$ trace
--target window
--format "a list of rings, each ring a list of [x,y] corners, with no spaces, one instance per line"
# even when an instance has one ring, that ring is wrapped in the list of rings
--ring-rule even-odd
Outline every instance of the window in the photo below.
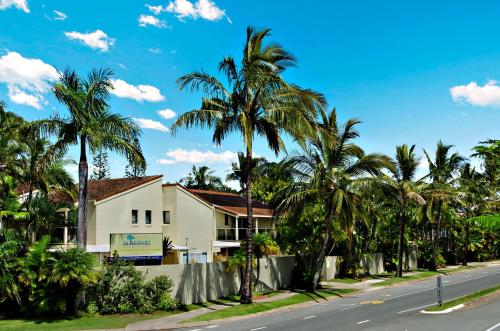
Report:
[[[145,224],[151,224],[151,210],[146,210],[145,213]]]
[[[132,224],[137,224],[138,222],[138,210],[132,210]]]
[[[228,226],[229,224],[229,217],[226,213],[225,215],[225,226]]]
[[[163,224],[170,224],[170,211],[163,211]]]

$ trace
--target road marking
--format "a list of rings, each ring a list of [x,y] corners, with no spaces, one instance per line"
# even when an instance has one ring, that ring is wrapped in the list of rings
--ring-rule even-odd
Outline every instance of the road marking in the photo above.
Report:
[[[217,325],[209,325],[211,326],[207,326],[206,329],[211,329],[216,328],[219,326]]]
[[[264,327],[260,327],[252,329],[249,331],[254,331],[261,330],[267,328],[266,326],[262,326]]]
[[[497,324],[493,326],[486,330],[484,331],[491,331],[495,329],[500,326],[500,323],[497,323]]]
[[[342,310],[348,310],[354,308],[360,307],[362,305],[356,305],[352,306],[340,309],[340,310],[344,311]]]
[[[200,328],[196,329],[189,330],[192,331],[200,331],[203,329],[198,329]]]
[[[304,320],[314,318],[316,317],[316,315],[312,315],[310,316],[304,317]]]
[[[366,320],[362,321],[355,323],[358,325],[369,322],[371,320]]]
[[[498,274],[500,274],[500,272],[497,272],[493,273],[489,273],[491,274],[476,277],[450,283],[443,285],[444,286],[442,287],[449,286],[465,282],[482,278]],[[429,291],[433,291],[436,289],[434,288],[429,288],[431,289],[426,289],[412,292],[393,297],[386,299],[386,301],[403,297],[411,295]]]
[[[434,305],[435,305],[435,303],[431,303],[433,304],[430,304],[423,306],[418,307],[405,310],[398,312],[398,314],[402,314],[403,313],[412,311],[428,307]]]

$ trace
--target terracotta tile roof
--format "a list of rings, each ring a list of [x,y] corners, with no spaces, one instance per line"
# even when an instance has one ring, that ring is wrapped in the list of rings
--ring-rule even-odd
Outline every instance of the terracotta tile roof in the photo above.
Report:
[[[68,204],[72,204],[76,201],[72,196],[72,195],[66,192],[62,191],[50,191],[48,197],[50,202],[55,203]],[[25,195],[27,196],[29,192],[29,184],[25,183],[19,183],[16,187],[16,191],[18,195],[23,196],[21,195]],[[33,192],[33,196],[34,196],[38,193],[38,189],[34,187]]]
[[[99,201],[110,197],[120,193],[124,192],[133,188],[162,178],[162,175],[157,175],[153,176],[149,176],[130,178],[123,178],[100,180],[89,180],[88,185],[88,200],[94,200]]]
[[[209,203],[213,205],[218,209],[227,212],[236,216],[247,216],[246,198],[234,193],[210,191],[206,190],[188,189],[190,193],[194,194]],[[272,217],[274,213],[274,209],[263,203],[255,200],[253,200],[252,204],[254,216],[267,217]]]

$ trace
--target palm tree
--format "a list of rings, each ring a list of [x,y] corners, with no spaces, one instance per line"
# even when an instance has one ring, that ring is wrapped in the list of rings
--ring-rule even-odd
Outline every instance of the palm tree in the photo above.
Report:
[[[140,160],[144,159],[142,155],[130,142],[140,135],[140,130],[134,122],[117,114],[110,113],[108,101],[112,87],[111,79],[112,71],[107,69],[94,70],[85,78],[80,77],[75,71],[67,69],[61,75],[59,81],[54,84],[53,91],[56,98],[67,107],[69,115],[63,118],[56,116],[48,120],[42,120],[37,123],[45,132],[57,134],[56,148],[64,150],[71,145],[80,144],[80,149],[78,199],[78,230],[77,239],[79,247],[85,247],[87,238],[87,212],[88,178],[87,148],[93,153],[102,148],[114,151],[127,156],[133,156]]]
[[[48,140],[40,137],[37,129],[30,126],[27,130],[23,130],[23,140],[26,147],[26,151],[23,155],[23,170],[21,182],[27,185],[28,189],[28,195],[25,203],[27,211],[30,213],[34,190],[38,190],[48,196],[49,191],[57,191],[66,192],[70,194],[76,190],[71,176],[64,167],[69,162],[63,159],[64,154],[62,150],[55,150]]]
[[[84,286],[90,283],[95,282],[96,278],[96,273],[93,268],[95,261],[94,257],[89,253],[78,247],[74,247],[67,250],[56,251],[52,260],[52,267],[48,279],[49,283],[57,284],[61,292],[60,296],[64,298],[66,311],[67,314],[72,314],[76,312],[76,306],[75,306],[77,295]]]
[[[215,175],[215,172],[208,167],[204,166],[197,167],[193,165],[191,172],[185,177],[180,180],[180,184],[181,183],[188,188],[197,189],[223,191],[225,190],[221,178]]]
[[[459,210],[461,213],[464,220],[463,225],[463,248],[462,265],[466,266],[469,250],[470,238],[469,238],[471,227],[474,224],[468,220],[483,213],[487,207],[488,187],[488,176],[478,172],[469,163],[465,163],[460,170],[460,175],[458,179],[459,186],[459,190],[458,194],[459,198]]]
[[[245,164],[246,162],[246,157],[244,153],[238,151],[238,162],[233,162],[231,166],[233,171],[227,175],[226,180],[229,181],[238,181],[241,189],[241,193],[246,191],[247,174],[246,173],[247,168]],[[268,163],[266,159],[262,157],[257,157],[252,159],[252,163],[250,168],[254,171],[252,175],[255,179],[255,171],[264,166]]]
[[[219,71],[225,75],[228,81],[227,87],[215,77],[203,72],[195,72],[182,76],[178,80],[181,90],[188,88],[192,91],[197,90],[205,94],[200,108],[183,114],[177,119],[172,128],[173,134],[181,127],[199,126],[213,128],[213,142],[218,145],[231,133],[238,132],[242,135],[245,150],[247,173],[246,193],[247,203],[247,253],[243,292],[241,298],[242,303],[251,303],[251,287],[253,246],[251,239],[253,232],[252,199],[252,179],[251,172],[254,138],[259,136],[265,139],[272,150],[277,154],[283,147],[280,132],[284,130],[299,138],[305,134],[311,133],[317,106],[324,102],[323,97],[311,91],[286,83],[281,75],[287,67],[294,64],[294,57],[277,44],[264,45],[264,39],[270,34],[270,29],[256,31],[249,26],[241,64],[238,68],[233,57],[226,57],[219,64]]]
[[[449,154],[450,150],[454,145],[446,145],[439,141],[436,149],[434,161],[433,161],[425,149],[423,149],[429,164],[429,173],[424,178],[428,177],[431,181],[431,185],[429,187],[429,192],[433,200],[437,202],[437,207],[435,230],[433,241],[433,248],[431,270],[437,270],[437,259],[443,214],[443,209],[445,201],[454,195],[452,184],[455,176],[464,160],[464,158],[457,153]]]
[[[0,100],[0,174],[10,175],[16,177],[22,173],[21,157],[25,150],[25,147],[21,140],[20,130],[26,126],[26,122],[20,117],[11,112],[5,111],[5,104]]]
[[[254,251],[255,257],[257,261],[257,274],[254,285],[257,285],[259,281],[260,275],[260,259],[265,256],[273,254],[279,254],[279,247],[273,238],[267,233],[257,233],[253,235],[252,239],[254,247]]]
[[[425,201],[419,193],[418,184],[414,182],[415,175],[418,167],[419,161],[414,153],[415,145],[412,145],[409,149],[406,144],[396,147],[396,154],[395,167],[392,172],[394,179],[388,179],[388,183],[391,190],[390,195],[396,202],[399,210],[399,218],[400,220],[398,250],[397,254],[398,258],[397,272],[396,277],[402,277],[403,259],[403,247],[405,231],[405,228],[408,221],[408,209],[410,202],[414,201],[420,204],[425,204]]]
[[[331,239],[334,221],[339,222],[344,229],[352,229],[355,211],[360,202],[359,193],[354,187],[357,182],[362,181],[364,175],[381,175],[381,169],[386,168],[392,169],[393,165],[389,157],[379,154],[365,154],[363,150],[351,141],[360,135],[355,127],[361,122],[355,119],[350,119],[342,126],[338,124],[336,111],[334,108],[328,115],[324,110],[320,110],[322,122],[316,136],[311,137],[304,149],[304,153],[288,157],[280,165],[295,176],[296,182],[290,184],[276,196],[276,201],[281,201],[278,206],[278,210],[282,212],[290,212],[307,204],[320,202],[326,211],[326,216],[323,222],[324,230],[321,247],[314,264],[312,278],[310,282],[310,289],[313,290],[317,287],[327,248]]]

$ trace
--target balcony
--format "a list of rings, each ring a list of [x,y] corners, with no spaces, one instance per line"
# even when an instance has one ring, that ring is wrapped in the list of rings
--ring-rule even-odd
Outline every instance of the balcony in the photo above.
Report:
[[[217,229],[217,239],[215,240],[226,240],[230,241],[239,240],[245,240],[247,237],[247,228],[221,228]],[[270,233],[272,237],[275,237],[274,229],[270,228],[257,228],[259,229],[254,229],[254,233]],[[238,234],[237,236],[235,235]]]

